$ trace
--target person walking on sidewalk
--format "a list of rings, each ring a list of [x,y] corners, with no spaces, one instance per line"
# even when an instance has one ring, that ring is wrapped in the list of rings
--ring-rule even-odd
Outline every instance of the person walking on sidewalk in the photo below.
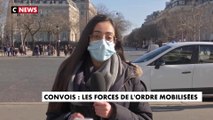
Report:
[[[79,41],[78,45],[73,52],[60,66],[53,86],[52,91],[89,91],[94,89],[93,87],[92,76],[95,74],[100,74],[103,78],[103,83],[105,80],[105,91],[145,91],[145,86],[143,82],[139,79],[140,69],[134,65],[130,63],[126,62],[123,52],[123,48],[121,44],[121,37],[114,22],[108,16],[104,15],[97,15],[90,20],[83,31]],[[93,118],[93,120],[152,120],[152,112],[150,107],[147,102],[103,102],[97,101],[93,103],[60,103],[62,102],[49,103],[47,113],[47,120],[69,120],[89,118]]]
[[[7,46],[7,56],[9,57],[11,52],[11,48],[8,44]]]

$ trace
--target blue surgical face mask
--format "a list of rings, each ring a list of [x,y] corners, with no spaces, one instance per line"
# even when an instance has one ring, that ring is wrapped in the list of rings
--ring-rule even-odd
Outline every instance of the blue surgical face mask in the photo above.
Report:
[[[111,42],[104,39],[101,40],[91,41],[89,44],[88,48],[87,48],[92,58],[96,60],[101,62],[105,61],[111,57],[112,55],[116,53],[114,46],[115,48],[115,46],[114,42]]]

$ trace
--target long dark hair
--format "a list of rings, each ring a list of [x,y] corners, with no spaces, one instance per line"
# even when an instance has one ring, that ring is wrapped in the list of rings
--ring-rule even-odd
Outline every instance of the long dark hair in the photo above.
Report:
[[[125,60],[125,56],[124,58],[123,50],[121,42],[121,36],[116,26],[113,22],[112,19],[105,15],[101,14],[99,14],[92,18],[86,26],[81,35],[80,39],[76,48],[73,52],[72,55],[65,60],[64,61],[60,66],[57,73],[54,84],[52,90],[53,91],[67,91],[69,81],[70,81],[72,74],[79,63],[80,61],[88,59],[89,53],[87,50],[87,48],[89,44],[89,37],[92,33],[97,23],[98,24],[100,22],[108,21],[111,23],[115,30],[115,38],[116,36],[115,43],[115,49],[117,53],[124,62]],[[60,111],[66,111],[68,106],[70,106],[65,103],[49,103],[48,110],[47,112]]]

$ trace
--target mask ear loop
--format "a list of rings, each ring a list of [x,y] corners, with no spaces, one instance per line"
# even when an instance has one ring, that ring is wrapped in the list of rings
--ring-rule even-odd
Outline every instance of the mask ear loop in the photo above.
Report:
[[[116,50],[117,41],[117,37],[114,37],[114,40],[113,40],[115,44],[114,48],[115,48],[116,53],[118,53],[117,48]]]
[[[114,40],[113,40],[116,46],[117,41],[117,37],[114,37]]]

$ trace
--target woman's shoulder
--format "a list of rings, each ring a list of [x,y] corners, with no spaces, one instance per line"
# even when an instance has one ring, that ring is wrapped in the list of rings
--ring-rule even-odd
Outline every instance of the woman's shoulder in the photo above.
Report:
[[[129,62],[124,62],[124,66],[126,67],[126,78],[125,76],[126,80],[126,84],[124,84],[128,86],[128,88],[132,88],[130,86],[134,87],[133,88],[133,91],[146,91],[146,87],[145,83],[141,80],[141,77],[143,73],[142,69],[137,65]],[[132,91],[131,89],[130,91]]]
[[[133,63],[129,62],[123,62],[123,64],[126,70],[129,74],[129,75],[137,77],[141,77],[143,74],[142,68],[139,66]]]

